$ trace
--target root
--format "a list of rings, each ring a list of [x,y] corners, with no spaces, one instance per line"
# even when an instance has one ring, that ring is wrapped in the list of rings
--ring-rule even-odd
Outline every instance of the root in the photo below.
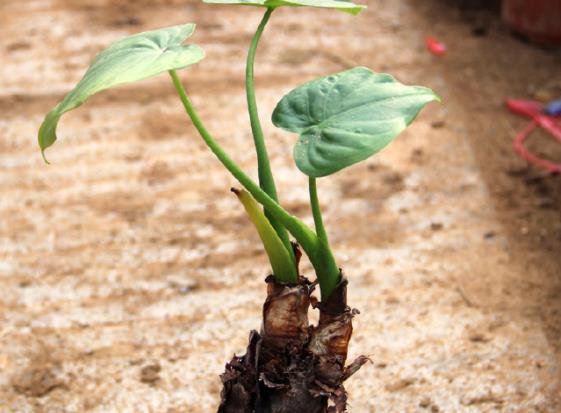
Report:
[[[317,303],[311,295],[313,287],[307,279],[301,278],[297,284],[280,284],[272,277],[267,277],[267,298],[263,307],[263,324],[260,333],[251,331],[246,355],[233,358],[226,366],[226,371],[221,377],[223,383],[222,398],[218,413],[342,413],[346,411],[347,397],[343,382],[358,370],[368,359],[362,356],[345,368],[349,342],[352,334],[352,319],[359,311],[349,309],[346,302],[346,291],[347,281],[343,278],[326,303]],[[318,326],[310,326],[307,313],[311,304],[321,312]]]

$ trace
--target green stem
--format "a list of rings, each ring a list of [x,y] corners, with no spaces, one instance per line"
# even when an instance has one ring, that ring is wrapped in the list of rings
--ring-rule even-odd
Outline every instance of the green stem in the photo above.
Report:
[[[312,177],[309,177],[309,188],[310,200],[313,216],[316,231],[318,238],[322,241],[327,245],[329,245],[328,238],[324,225],[318,198],[317,191],[316,178]]]
[[[303,248],[314,250],[317,237],[305,224],[287,212],[274,200],[267,194],[248,176],[239,167],[226,153],[210,134],[207,130],[193,107],[181,82],[175,70],[169,71],[175,87],[184,106],[187,113],[201,136],[207,145],[229,172],[252,194],[254,198],[279,220],[281,220],[288,230],[292,233]]]
[[[210,149],[231,174],[241,183],[266,210],[285,226],[296,239],[308,256],[316,272],[320,285],[321,295],[323,302],[327,299],[340,279],[340,273],[331,251],[306,224],[286,211],[266,193],[248,176],[242,170],[226,153],[210,134],[195,111],[176,71],[172,70],[170,74],[181,101],[186,111],[202,138]]]
[[[264,134],[260,123],[255,95],[254,78],[254,64],[256,52],[260,39],[274,9],[268,7],[252,39],[247,56],[246,69],[246,89],[247,103],[252,132],[257,155],[259,183],[261,188],[274,200],[278,202],[277,191],[272,173],[264,138]],[[292,258],[294,258],[287,231],[283,225],[277,220],[265,209],[265,213],[282,242],[289,251]]]
[[[316,232],[320,246],[319,250],[322,251],[320,254],[324,253],[331,254],[327,233],[325,229],[321,212],[317,191],[316,178],[309,177],[309,189],[310,201]],[[323,281],[323,285],[320,283],[321,292],[323,297],[327,298],[331,291],[340,282],[340,270],[335,271],[333,268],[325,268],[326,274]],[[323,261],[324,258],[319,258],[319,261]],[[330,260],[328,256],[326,260]]]

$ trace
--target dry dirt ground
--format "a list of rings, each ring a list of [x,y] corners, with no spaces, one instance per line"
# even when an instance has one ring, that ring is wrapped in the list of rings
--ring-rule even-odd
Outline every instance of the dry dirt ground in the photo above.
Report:
[[[199,23],[193,40],[207,49],[207,59],[182,74],[208,127],[248,171],[256,168],[244,106],[243,73],[245,49],[261,12],[249,8],[215,7],[188,0],[0,0],[0,412],[213,412],[221,386],[218,377],[226,360],[244,350],[249,330],[259,326],[267,263],[252,227],[228,189],[235,183],[208,152],[185,117],[167,75],[102,94],[63,120],[58,144],[48,152],[52,166],[43,165],[34,138],[43,116],[76,82],[95,53],[110,42],[132,32],[185,22]],[[505,96],[526,97],[560,93],[561,55],[514,39],[487,11],[461,10],[454,1],[369,1],[370,9],[358,17],[312,9],[276,11],[258,54],[257,75],[258,98],[284,206],[310,221],[305,178],[294,167],[290,154],[295,137],[275,129],[267,119],[277,100],[298,83],[357,64],[392,73],[404,82],[431,86],[444,98],[444,105],[433,104],[408,131],[380,155],[318,183],[335,252],[350,279],[350,302],[360,309],[350,355],[369,354],[373,361],[348,382],[352,412],[560,412],[561,314],[561,180],[528,167],[511,151],[510,140],[525,121],[506,112],[502,104]],[[449,55],[438,59],[424,50],[424,36],[431,34],[448,43]],[[561,153],[542,136],[536,138],[535,148],[561,160]]]

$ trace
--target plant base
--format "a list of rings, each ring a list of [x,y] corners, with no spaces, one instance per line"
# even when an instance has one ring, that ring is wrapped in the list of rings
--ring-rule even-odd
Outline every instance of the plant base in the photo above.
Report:
[[[349,309],[346,302],[346,291],[347,281],[343,278],[326,303],[318,303],[311,295],[314,287],[302,276],[297,284],[280,284],[272,277],[267,277],[267,298],[263,307],[263,324],[260,333],[251,331],[246,354],[240,357],[234,356],[221,376],[223,387],[218,413],[341,413],[346,411],[347,396],[343,382],[358,370],[368,359],[362,356],[345,368],[347,352],[352,332],[352,317],[359,312]],[[317,326],[309,325],[308,312],[310,305],[320,310],[320,319]]]

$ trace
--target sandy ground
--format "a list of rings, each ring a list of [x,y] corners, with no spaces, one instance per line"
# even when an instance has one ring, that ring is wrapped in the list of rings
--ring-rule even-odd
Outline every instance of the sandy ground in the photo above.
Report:
[[[267,263],[252,227],[228,189],[235,184],[205,148],[186,119],[166,75],[101,95],[62,121],[59,142],[49,153],[52,166],[42,164],[34,136],[43,116],[80,77],[92,56],[106,44],[129,33],[184,22],[199,23],[194,40],[207,50],[208,58],[182,75],[207,126],[249,172],[256,166],[244,107],[243,72],[245,49],[261,12],[249,8],[213,7],[186,0],[1,0],[0,11],[0,412],[211,412],[216,408],[223,364],[235,353],[244,350],[249,330],[258,327]],[[305,179],[292,164],[291,149],[295,137],[275,129],[267,119],[277,100],[300,82],[358,64],[395,74],[402,82],[429,85],[444,98],[445,105],[432,105],[406,133],[380,155],[318,183],[336,256],[350,279],[350,302],[360,310],[350,355],[369,354],[373,361],[348,382],[352,412],[561,412],[560,390],[561,334],[561,182],[525,165],[511,150],[510,139],[525,123],[502,108],[503,97],[556,94],[561,84],[561,54],[539,49],[513,38],[488,12],[461,11],[451,1],[371,1],[369,10],[357,18],[333,12],[304,9],[276,11],[259,52],[257,68],[258,96],[283,205],[310,222]],[[451,49],[445,58],[435,58],[425,51],[422,41],[428,33],[443,39]],[[560,152],[542,136],[534,146],[561,160]]]

